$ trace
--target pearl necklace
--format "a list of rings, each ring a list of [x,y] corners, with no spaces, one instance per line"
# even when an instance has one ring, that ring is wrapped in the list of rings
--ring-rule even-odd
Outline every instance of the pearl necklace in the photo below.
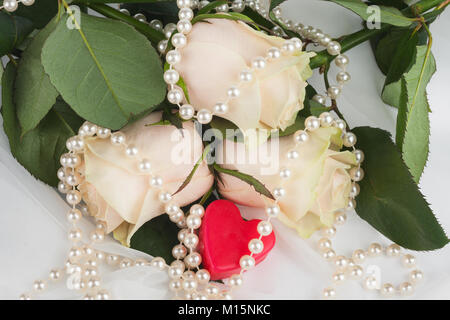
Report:
[[[264,246],[261,239],[272,233],[271,219],[276,218],[280,212],[279,201],[286,193],[282,183],[272,191],[276,201],[266,205],[267,219],[260,222],[257,227],[259,238],[251,239],[248,245],[249,253],[241,257],[239,263],[241,267],[240,273],[231,276],[223,287],[211,282],[208,270],[199,268],[203,258],[195,249],[199,241],[195,231],[200,227],[205,210],[200,204],[193,205],[187,218],[178,205],[172,202],[172,195],[163,189],[163,181],[161,177],[151,174],[151,160],[140,157],[137,147],[127,143],[125,135],[120,131],[112,133],[109,129],[85,122],[76,136],[68,139],[66,146],[69,152],[61,156],[62,168],[58,170],[59,183],[58,190],[66,195],[66,200],[72,207],[66,216],[73,226],[68,235],[69,239],[74,245],[69,251],[64,270],[69,277],[68,288],[84,292],[83,299],[109,299],[109,293],[101,287],[98,265],[101,261],[124,268],[135,266],[152,266],[162,271],[166,269],[170,278],[169,288],[175,292],[175,298],[196,299],[231,299],[232,290],[242,285],[244,272],[255,266],[254,255],[262,252]],[[172,253],[176,260],[168,266],[162,257],[156,257],[149,261],[139,259],[135,261],[93,249],[91,245],[104,239],[106,226],[103,222],[97,221],[96,228],[90,235],[90,243],[82,243],[82,230],[76,227],[83,214],[89,215],[87,207],[80,204],[82,197],[77,187],[83,180],[83,176],[77,169],[81,163],[81,156],[85,147],[84,138],[95,136],[102,139],[109,139],[113,145],[123,149],[126,155],[137,160],[137,166],[141,172],[150,174],[150,186],[160,190],[159,199],[165,206],[165,210],[171,221],[181,228],[178,237],[180,243],[173,248]],[[228,110],[227,101],[216,103],[213,114],[204,108],[195,114],[193,106],[180,104],[183,99],[183,91],[175,86],[180,76],[173,66],[182,59],[178,50],[186,45],[187,40],[186,36],[193,27],[190,21],[193,17],[192,0],[177,0],[180,20],[176,26],[179,32],[171,37],[174,48],[167,53],[166,60],[170,66],[163,76],[169,87],[168,100],[180,107],[180,116],[187,120],[194,117],[202,124],[209,123],[214,115],[222,115]],[[326,111],[318,117],[310,116],[305,121],[305,130],[299,130],[293,136],[297,146],[286,154],[289,160],[296,160],[299,156],[298,148],[309,139],[309,133],[323,127],[334,126],[342,130],[344,145],[351,148],[357,161],[357,166],[350,169],[349,173],[353,181],[347,209],[354,209],[356,205],[354,198],[359,194],[358,182],[363,178],[364,172],[360,166],[364,158],[363,152],[355,148],[356,136],[352,133],[346,131],[346,123],[341,119],[335,119]],[[351,258],[336,256],[329,238],[337,234],[334,226],[320,230],[326,236],[318,241],[319,250],[327,260],[332,261],[339,270],[332,277],[336,284],[345,280],[347,272],[355,278],[362,276],[363,270],[361,266],[356,264],[364,260],[366,253],[370,256],[378,255],[383,251],[380,244],[372,244],[367,251],[355,250]],[[251,81],[253,72],[265,67],[267,63],[283,54],[291,54],[302,48],[301,39],[293,38],[286,41],[281,48],[270,48],[266,57],[257,57],[253,59],[251,68],[242,71],[240,75],[241,82]],[[337,55],[336,65],[344,69],[348,62],[348,58],[340,53],[340,45],[328,36],[319,37],[317,29],[311,38],[324,46],[324,42],[330,54]],[[413,292],[413,285],[423,277],[423,272],[414,269],[410,274],[410,282],[404,282],[397,289],[402,295]],[[334,100],[341,91],[342,84],[351,77],[338,76],[339,90],[328,90],[327,95]],[[400,246],[393,244],[386,248],[386,255],[397,257],[400,253]],[[33,285],[34,292],[42,292],[47,286],[47,280],[36,280]],[[63,270],[56,268],[50,271],[49,280],[56,281],[61,279]],[[381,287],[380,292],[385,295],[391,295],[396,291],[392,284],[386,283]],[[407,254],[402,257],[403,264],[409,268],[414,267],[415,259],[412,255]],[[233,99],[239,96],[239,84],[228,89],[228,99]],[[279,175],[283,182],[291,176],[291,171],[288,167],[280,169]],[[368,276],[365,280],[366,289],[375,289],[376,279]],[[346,214],[340,210],[335,217],[337,226],[346,221]],[[334,297],[336,293],[333,286],[322,291],[325,298]],[[242,10],[243,2],[238,0],[232,4],[231,9]],[[312,27],[308,27],[302,36],[306,37],[312,33]],[[20,299],[31,299],[31,293],[21,294]],[[172,25],[165,35],[169,38],[174,30]],[[315,95],[315,101],[324,102],[323,96]],[[218,11],[228,12],[224,4]],[[257,9],[257,3],[251,1],[250,6]],[[278,7],[273,11],[277,16],[280,11]],[[295,25],[296,30],[303,29],[300,25]],[[134,17],[145,20],[139,14]],[[160,25],[153,21],[153,26]],[[288,26],[290,21],[283,21]]]
[[[35,2],[35,0],[4,0],[2,6],[0,6],[0,10],[4,9],[5,10],[9,12],[13,12],[17,10],[19,5],[19,3],[21,3],[26,6],[30,6],[34,4]]]

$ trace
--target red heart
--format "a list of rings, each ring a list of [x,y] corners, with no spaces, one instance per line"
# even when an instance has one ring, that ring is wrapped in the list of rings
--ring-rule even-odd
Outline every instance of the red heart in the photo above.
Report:
[[[240,212],[236,205],[232,202],[227,200],[216,200],[207,207],[203,220],[199,235],[200,239],[199,249],[202,255],[204,267],[210,272],[212,280],[224,279],[229,277],[234,274],[239,274],[240,270],[239,260],[243,255],[250,254],[248,247],[249,240],[260,237],[257,231],[257,225],[261,220],[254,220],[246,221],[242,219]],[[273,231],[269,236],[262,237],[264,248],[262,252],[254,255],[256,264],[262,262],[275,244],[275,236]]]

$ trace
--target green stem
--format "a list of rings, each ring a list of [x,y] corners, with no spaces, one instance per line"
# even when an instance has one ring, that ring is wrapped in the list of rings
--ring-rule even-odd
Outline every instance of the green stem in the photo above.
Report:
[[[122,13],[119,11],[111,7],[104,4],[100,4],[88,3],[88,7],[97,12],[105,16],[106,17],[122,21],[127,23],[131,25],[137,29],[141,33],[145,36],[154,44],[156,44],[165,39],[165,37],[163,33],[151,27],[147,24],[141,22],[134,18]]]

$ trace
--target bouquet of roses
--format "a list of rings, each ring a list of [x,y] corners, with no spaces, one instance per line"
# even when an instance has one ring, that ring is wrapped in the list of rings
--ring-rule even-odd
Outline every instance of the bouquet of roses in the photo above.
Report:
[[[99,225],[90,238],[94,243],[110,233],[124,245],[163,258],[152,262],[157,268],[169,263],[173,288],[190,292],[207,281],[229,278],[230,285],[241,285],[241,270],[247,270],[265,258],[276,241],[270,220],[277,218],[306,239],[319,229],[329,237],[336,232],[335,226],[346,221],[346,210],[355,210],[359,216],[396,244],[388,248],[394,255],[402,247],[414,250],[434,250],[444,247],[449,240],[417,186],[427,161],[430,130],[428,115],[431,109],[427,101],[426,86],[436,69],[430,26],[447,7],[449,0],[421,0],[409,5],[402,1],[330,0],[358,14],[364,22],[360,30],[334,39],[319,29],[284,19],[280,7],[284,1],[122,0],[120,6],[106,4],[118,1],[95,0],[3,0],[0,5],[0,56],[7,56],[7,65],[0,67],[3,123],[13,155],[33,176],[63,193],[71,207],[69,220],[79,220],[81,210],[95,217]],[[377,64],[386,77],[380,100],[398,110],[395,142],[387,131],[366,126],[350,128],[339,109],[339,96],[350,78],[346,68],[350,59],[343,53],[366,41],[370,41]],[[243,221],[235,204],[265,209],[268,219]],[[319,243],[325,258],[354,267],[345,257],[336,258],[327,237]],[[316,70],[325,79],[325,91],[311,86],[307,81]],[[185,273],[201,266],[194,279]],[[80,237],[75,228],[68,236],[78,241]],[[368,249],[376,253],[380,248],[374,246]]]

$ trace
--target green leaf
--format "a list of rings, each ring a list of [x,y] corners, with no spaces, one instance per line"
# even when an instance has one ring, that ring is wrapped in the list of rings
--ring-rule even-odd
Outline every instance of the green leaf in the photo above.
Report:
[[[380,10],[380,22],[385,23],[396,26],[405,27],[409,26],[413,23],[414,19],[409,18],[403,15],[397,8],[384,6],[378,6]],[[344,7],[352,11],[360,16],[363,20],[367,21],[372,15],[367,4],[360,0],[329,0]]]
[[[148,21],[155,19],[161,20],[164,25],[168,23],[176,23],[178,20],[178,13],[179,9],[177,6],[176,1],[156,1],[158,2],[146,3],[128,3],[120,6],[126,9],[133,15],[139,13],[141,13],[145,15]]]
[[[383,73],[383,74],[387,75],[391,66],[394,57],[398,47],[401,40],[406,34],[410,34],[410,30],[404,30],[394,29],[386,34],[383,38],[382,37],[376,46],[374,52],[376,61],[378,66]]]
[[[208,14],[204,14],[196,15],[192,20],[192,24],[194,24],[198,22],[201,22],[207,19],[225,19],[237,21],[252,22],[253,22],[249,17],[245,18],[245,16],[243,15],[236,15],[225,13],[224,14],[220,13],[206,13]]]
[[[19,45],[33,29],[33,23],[26,18],[18,16],[11,15],[7,13],[2,9],[0,12],[0,57],[6,54],[11,53],[13,49]]]
[[[426,93],[426,87],[432,76],[436,70],[436,65],[435,60],[430,51],[427,51],[427,46],[417,46],[416,61],[412,67],[402,78],[402,82],[405,89],[407,99],[402,100],[399,106],[399,111],[397,119],[396,142],[402,152],[403,158],[410,170],[416,183],[418,183],[420,179],[428,157],[430,127],[428,114],[429,106]]]
[[[56,99],[59,94],[52,84],[41,63],[41,53],[44,43],[48,37],[54,30],[58,22],[56,17],[42,30],[37,34],[25,50],[19,62],[14,96],[17,110],[18,119],[22,129],[22,135],[36,127],[56,102]]]
[[[360,183],[361,190],[357,200],[357,212],[359,216],[392,241],[408,249],[415,250],[434,250],[444,247],[449,241],[444,231],[433,214],[417,185],[413,180],[407,166],[403,163],[401,156],[393,142],[389,133],[383,130],[369,127],[359,127],[352,130],[358,137],[357,148],[363,150],[365,154],[365,159],[363,166],[365,173],[365,177]]]
[[[16,76],[16,69],[12,63],[9,63],[3,75],[2,82],[2,113],[4,130],[8,137],[12,154],[33,176],[50,185],[56,186],[58,182],[56,172],[59,167],[59,159],[61,154],[65,152],[65,144],[67,139],[74,134],[72,129],[56,111],[51,110],[36,128],[30,131],[22,137],[19,124],[17,119],[15,106],[13,100],[13,93],[14,83]]]
[[[163,214],[154,218],[146,223],[136,231],[136,232],[132,237],[130,243],[131,248],[144,252],[155,257],[159,256],[165,259],[166,263],[171,263],[174,259],[171,252],[173,247],[179,243],[177,236],[179,230],[177,226],[169,220],[168,214]]]
[[[217,164],[213,165],[214,170],[218,172],[219,173],[230,175],[239,179],[254,187],[255,191],[267,197],[267,198],[275,200],[275,199],[271,193],[265,186],[265,185],[255,178],[254,177],[244,173],[240,172],[237,170],[226,169],[221,167]]]
[[[32,6],[19,5],[18,9],[14,13],[14,15],[24,17],[32,21],[35,28],[40,29],[47,25],[50,20],[57,14],[58,10],[58,1],[52,0],[36,0]]]
[[[274,9],[276,7],[283,3],[283,2],[287,0],[271,0],[270,3],[270,11]]]
[[[96,124],[113,129],[119,129],[127,123],[132,116],[147,111],[153,110],[164,98],[166,87],[164,82],[161,62],[155,50],[150,44],[146,38],[129,25],[118,21],[90,16],[81,13],[81,29],[69,29],[66,24],[69,15],[63,16],[55,30],[45,42],[42,54],[42,61],[45,70],[53,84],[68,104],[82,117]]]
[[[407,6],[403,0],[371,0],[370,3],[372,4],[386,6],[392,6],[400,10],[405,9]]]

